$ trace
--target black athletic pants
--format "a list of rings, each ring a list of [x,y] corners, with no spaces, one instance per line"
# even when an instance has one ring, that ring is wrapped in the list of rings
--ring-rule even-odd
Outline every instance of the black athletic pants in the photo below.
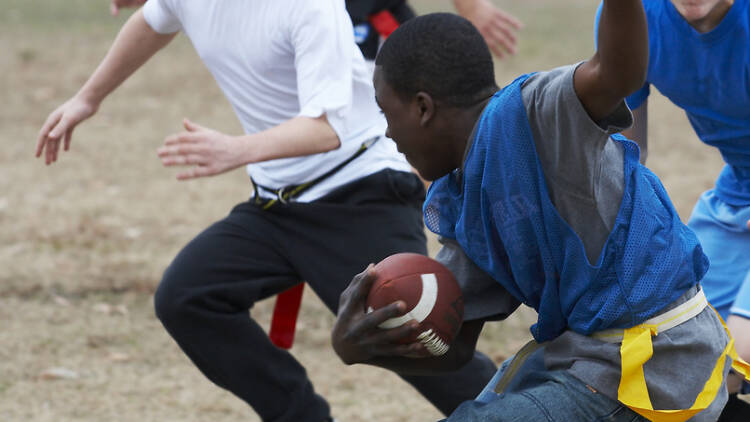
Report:
[[[322,421],[329,416],[329,407],[325,400],[315,393],[304,369],[290,353],[274,346],[260,326],[250,318],[248,310],[255,302],[269,297],[305,280],[331,311],[336,312],[340,295],[354,276],[367,266],[397,252],[426,252],[421,213],[424,188],[415,174],[385,170],[346,185],[311,203],[277,204],[264,212],[251,201],[237,205],[226,218],[212,225],[189,243],[166,270],[155,296],[156,313],[170,334],[190,358],[209,379],[249,403],[264,421]],[[421,377],[401,376],[444,413],[449,413],[463,401],[475,397],[495,372],[495,365],[484,355],[477,353],[472,361],[460,371],[440,376]]]

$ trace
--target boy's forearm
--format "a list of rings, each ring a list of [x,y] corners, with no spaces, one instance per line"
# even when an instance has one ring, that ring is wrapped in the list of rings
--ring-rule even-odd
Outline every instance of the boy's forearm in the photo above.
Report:
[[[133,14],[125,24],[105,57],[91,76],[80,90],[77,95],[88,103],[98,106],[106,96],[110,93],[150,58],[153,54],[171,41],[176,34],[160,34],[154,31],[146,22],[141,9]]]
[[[338,148],[341,144],[337,134],[327,120],[326,115],[315,118],[298,116],[267,130],[257,133],[239,136],[240,140],[247,147],[241,152],[241,159],[244,164],[261,162],[276,159],[301,156],[327,152]]]
[[[600,68],[599,75],[602,80],[602,85],[618,96],[625,97],[640,88],[645,80],[648,63],[648,29],[641,0],[604,0],[601,13],[597,44],[598,50],[596,57]]]

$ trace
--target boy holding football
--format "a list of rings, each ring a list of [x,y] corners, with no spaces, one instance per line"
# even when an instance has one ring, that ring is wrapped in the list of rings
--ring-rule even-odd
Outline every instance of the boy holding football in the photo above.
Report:
[[[448,419],[454,421],[576,420],[716,420],[727,398],[725,378],[736,355],[732,343],[718,316],[708,305],[699,283],[709,265],[694,234],[682,224],[657,177],[638,163],[637,145],[616,134],[632,124],[632,117],[623,99],[643,84],[649,54],[646,21],[640,0],[604,1],[598,42],[600,50],[586,62],[523,76],[499,91],[495,84],[491,56],[479,33],[460,17],[438,14],[416,18],[392,34],[378,55],[374,79],[377,100],[388,121],[388,134],[425,179],[434,180],[423,209],[426,225],[442,237],[444,245],[436,258],[452,270],[462,287],[466,309],[461,330],[445,356],[429,358],[422,343],[400,344],[396,341],[417,331],[416,320],[386,331],[376,326],[405,312],[401,300],[368,314],[364,310],[363,302],[376,275],[371,268],[356,277],[341,298],[337,323],[332,334],[334,349],[346,364],[365,362],[415,373],[460,367],[473,351],[485,321],[504,318],[522,302],[538,311],[538,321],[530,328],[534,339],[502,367],[476,400],[463,403]]]

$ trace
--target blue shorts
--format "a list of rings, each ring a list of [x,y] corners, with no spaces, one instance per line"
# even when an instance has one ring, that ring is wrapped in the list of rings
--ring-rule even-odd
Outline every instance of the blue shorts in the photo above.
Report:
[[[717,197],[713,189],[703,194],[695,206],[688,225],[696,234],[710,262],[710,268],[701,282],[708,300],[717,310],[724,320],[731,314],[750,318],[750,231],[747,226],[747,222],[750,218],[750,206],[732,206]]]

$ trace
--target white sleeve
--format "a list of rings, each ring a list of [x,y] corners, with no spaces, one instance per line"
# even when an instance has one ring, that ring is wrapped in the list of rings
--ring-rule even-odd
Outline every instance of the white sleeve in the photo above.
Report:
[[[352,25],[344,6],[344,2],[333,0],[313,1],[306,0],[296,3],[297,10],[291,20],[290,37],[294,49],[300,111],[299,116],[318,117],[325,114],[330,124],[340,139],[344,139],[347,131],[345,127],[345,118],[352,106],[353,90],[352,55],[357,51],[354,42]]]
[[[143,7],[144,18],[147,23],[155,32],[163,34],[170,34],[180,31],[182,27],[174,8],[170,1],[166,0],[148,0]]]

